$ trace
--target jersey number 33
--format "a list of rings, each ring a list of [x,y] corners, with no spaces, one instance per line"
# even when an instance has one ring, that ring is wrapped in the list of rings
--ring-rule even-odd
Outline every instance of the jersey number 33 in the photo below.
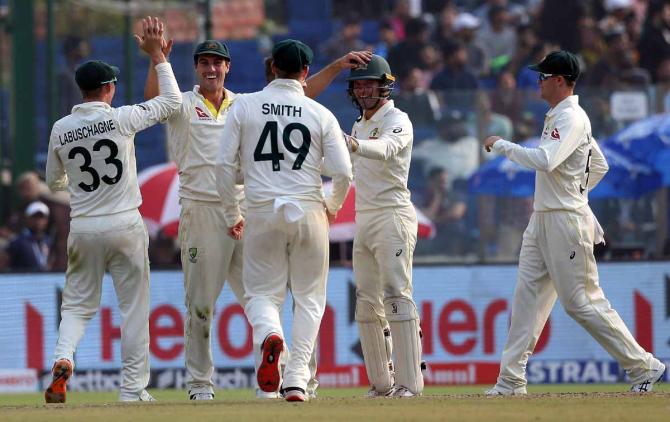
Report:
[[[123,173],[123,166],[121,161],[117,159],[118,151],[117,145],[111,139],[101,139],[96,142],[92,148],[94,152],[100,151],[103,147],[108,150],[108,154],[104,161],[106,165],[110,164],[116,169],[113,175],[105,174],[101,176],[95,168],[91,167],[92,161],[91,153],[85,148],[81,146],[74,147],[69,151],[68,158],[72,160],[79,155],[83,157],[83,163],[79,168],[82,173],[88,173],[92,178],[92,183],[88,184],[81,182],[77,185],[86,192],[93,192],[99,188],[101,181],[109,185],[113,185],[119,182]]]

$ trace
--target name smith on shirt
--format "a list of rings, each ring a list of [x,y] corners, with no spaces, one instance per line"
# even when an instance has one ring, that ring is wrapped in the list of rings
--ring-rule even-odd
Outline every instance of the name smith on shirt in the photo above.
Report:
[[[265,115],[272,115],[294,117],[301,117],[302,108],[291,105],[273,104],[264,103],[262,106],[262,113]]]

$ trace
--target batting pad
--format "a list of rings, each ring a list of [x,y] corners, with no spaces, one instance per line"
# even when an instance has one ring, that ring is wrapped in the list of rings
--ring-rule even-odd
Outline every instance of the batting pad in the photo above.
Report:
[[[395,376],[396,384],[403,386],[415,394],[421,394],[424,387],[423,376],[421,370],[421,361],[422,349],[419,319],[414,302],[410,298],[399,297],[384,300],[386,317],[389,322],[392,334],[393,348],[395,352]]]
[[[390,390],[394,384],[389,365],[391,350],[387,345],[391,343],[385,335],[383,325],[370,303],[358,301],[356,308],[356,318],[358,322],[360,339],[362,347],[367,375],[371,385],[378,393],[384,394]]]

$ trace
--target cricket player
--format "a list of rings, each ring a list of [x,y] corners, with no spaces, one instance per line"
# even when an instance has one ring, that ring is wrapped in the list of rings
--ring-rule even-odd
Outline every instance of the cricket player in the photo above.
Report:
[[[351,135],[346,138],[353,160],[356,189],[356,228],[353,251],[353,267],[356,286],[356,315],[367,374],[371,384],[370,396],[408,397],[421,395],[424,387],[421,358],[422,350],[419,317],[412,295],[412,262],[418,227],[416,212],[410,200],[410,192],[407,185],[413,139],[413,128],[407,114],[396,108],[389,98],[395,79],[386,60],[374,54],[368,66],[352,69],[349,78],[349,95],[361,114],[353,126]],[[390,364],[392,348],[395,352],[395,365]]]
[[[123,363],[120,401],[154,401],[145,389],[149,380],[149,287],[148,236],[138,208],[141,203],[133,143],[135,133],[153,125],[171,114],[181,103],[178,87],[170,65],[161,50],[163,39],[163,24],[153,17],[142,20],[143,34],[136,37],[139,47],[149,54],[158,76],[160,96],[141,104],[116,108],[111,107],[119,70],[101,61],[90,61],[77,68],[75,78],[85,101],[74,107],[71,114],[57,121],[52,129],[48,151],[46,177],[50,189],[68,189],[71,199],[71,227],[68,242],[68,266],[63,294],[58,342],[56,346],[52,382],[45,392],[46,403],[61,403],[66,401],[66,385],[74,366],[73,356],[88,322],[98,312],[103,275],[107,270],[112,276],[121,314],[121,356]]]
[[[519,261],[518,277],[512,308],[511,325],[503,351],[499,376],[495,386],[485,393],[490,396],[526,394],[526,365],[555,302],[559,298],[566,312],[589,332],[619,363],[625,370],[632,383],[631,392],[649,392],[664,373],[665,365],[644,350],[636,341],[616,311],[612,308],[599,284],[596,262],[593,253],[593,244],[602,242],[602,230],[588,204],[588,192],[596,186],[608,170],[608,166],[596,140],[592,137],[590,121],[573,93],[580,70],[577,58],[568,51],[555,51],[546,56],[539,64],[531,65],[530,69],[538,72],[541,96],[551,107],[546,116],[540,144],[537,148],[526,148],[495,136],[488,137],[484,144],[487,151],[494,151],[523,166],[536,170],[536,186],[534,198],[534,211],[523,237]]]
[[[198,82],[192,91],[182,93],[182,106],[167,119],[169,157],[177,163],[180,183],[179,192],[181,208],[179,236],[184,277],[186,315],[185,320],[185,362],[188,374],[188,395],[191,400],[214,400],[213,365],[210,334],[215,305],[226,280],[241,306],[245,305],[242,271],[243,242],[229,237],[216,184],[215,162],[221,143],[226,141],[222,134],[230,107],[239,95],[225,88],[225,79],[231,68],[231,55],[227,44],[213,40],[207,40],[197,45],[193,54],[194,66]],[[367,52],[350,52],[327,66],[308,80],[304,88],[307,96],[314,97],[323,91],[341,71],[368,62],[371,54]],[[157,73],[150,68],[145,87],[145,100],[158,96]],[[316,378],[316,357],[309,363],[312,371],[308,393],[313,396],[318,385]],[[257,391],[258,398],[279,398],[278,392]],[[243,185],[237,185],[235,194],[244,205]],[[169,55],[172,46],[172,40],[165,42],[163,53]]]
[[[326,302],[326,280],[328,268],[328,219],[332,220],[344,201],[351,179],[351,165],[337,120],[327,109],[305,96],[303,88],[313,57],[312,50],[300,41],[285,40],[274,45],[272,70],[276,77],[263,91],[239,97],[228,116],[217,166],[217,182],[230,235],[240,239],[243,233],[245,241],[243,279],[247,302],[245,308],[246,315],[253,328],[253,346],[262,352],[261,359],[256,362],[257,381],[261,390],[268,392],[277,391],[281,384],[280,359],[284,345],[284,337],[279,313],[289,287],[295,304],[292,332],[292,351],[284,372],[282,388],[287,401],[307,401],[306,389],[310,374],[308,366]],[[241,164],[247,205],[246,222],[242,217],[235,191],[236,171]],[[322,165],[333,178],[333,192],[328,198],[323,197],[321,175]]]

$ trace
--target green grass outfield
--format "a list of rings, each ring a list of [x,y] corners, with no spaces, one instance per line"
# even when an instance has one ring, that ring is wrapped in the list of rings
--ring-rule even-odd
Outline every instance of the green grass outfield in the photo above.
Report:
[[[444,420],[459,421],[551,421],[670,421],[670,385],[658,384],[654,392],[642,395],[625,392],[628,385],[538,385],[529,387],[529,396],[488,398],[481,394],[487,386],[427,387],[423,397],[400,399],[364,399],[365,389],[319,389],[319,398],[306,403],[288,403],[281,400],[256,401],[253,390],[223,390],[218,392],[214,402],[189,402],[185,391],[171,390],[151,390],[158,403],[116,403],[118,393],[69,393],[67,405],[44,405],[42,394],[0,395],[0,421],[85,421],[90,422],[119,421],[206,421],[210,420],[254,422],[299,421],[423,421]]]

